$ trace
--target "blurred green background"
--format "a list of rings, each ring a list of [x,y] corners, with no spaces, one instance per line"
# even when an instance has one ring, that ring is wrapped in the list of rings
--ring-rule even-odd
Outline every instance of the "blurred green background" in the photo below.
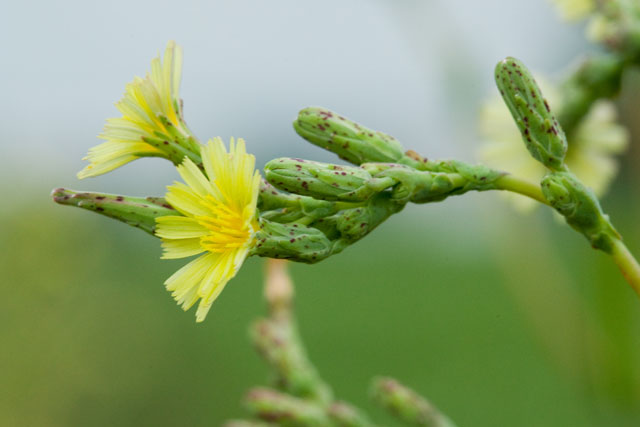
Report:
[[[3,284],[0,310],[0,426],[220,425],[226,419],[244,417],[241,399],[250,386],[268,384],[269,373],[248,342],[249,324],[266,312],[261,294],[263,260],[251,258],[217,301],[204,324],[195,325],[193,312],[182,313],[161,283],[184,262],[160,260],[159,242],[145,233],[85,211],[54,205],[47,194],[56,186],[138,195],[159,194],[176,176],[168,162],[146,159],[94,180],[77,182],[74,177],[105,118],[117,114],[111,106],[133,75],[144,73],[152,56],[172,37],[185,46],[184,92],[187,118],[197,135],[245,136],[261,163],[283,155],[332,160],[331,156],[301,142],[290,128],[290,120],[304,105],[323,104],[370,126],[397,135],[407,146],[430,156],[473,160],[477,139],[474,118],[482,98],[490,93],[492,65],[503,55],[521,53],[532,67],[554,72],[591,47],[582,40],[582,28],[564,25],[544,1],[492,1],[475,5],[460,1],[334,2],[315,14],[311,3],[289,1],[271,9],[257,2],[237,6],[188,2],[172,15],[160,5],[151,11],[143,1],[121,17],[123,2],[91,12],[78,2],[63,2],[57,11],[14,5],[1,19],[0,31],[17,34],[8,50],[13,66],[4,68],[1,143],[0,268]],[[439,204],[407,208],[354,247],[315,266],[293,265],[298,321],[311,358],[339,397],[366,409],[378,422],[393,425],[394,421],[368,401],[369,380],[376,375],[392,375],[429,398],[461,426],[640,426],[640,304],[611,261],[544,209],[522,216],[495,193],[468,194]],[[639,75],[630,74],[618,105],[634,139],[619,176],[603,203],[633,252],[640,255],[640,171]],[[106,32],[116,18],[127,31]],[[28,18],[35,21],[29,33],[19,24]],[[537,28],[548,29],[535,40],[527,34]],[[133,24],[143,19],[156,25],[139,28]],[[223,28],[203,26],[208,16]],[[245,22],[225,37],[222,31]],[[506,18],[529,15],[526,22]]]

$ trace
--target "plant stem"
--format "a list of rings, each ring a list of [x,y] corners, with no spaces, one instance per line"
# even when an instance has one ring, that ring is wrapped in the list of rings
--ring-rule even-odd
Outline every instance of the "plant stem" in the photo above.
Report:
[[[500,190],[510,191],[516,193],[526,196],[546,205],[550,205],[544,196],[539,185],[533,183],[510,174],[508,174],[498,178],[495,182],[496,188]]]
[[[625,278],[637,294],[640,296],[640,265],[634,257],[621,239],[616,239],[614,243],[613,249],[611,254],[616,264],[619,268]]]
[[[640,298],[640,265],[621,239],[615,239],[611,255],[626,280],[637,294]],[[539,186],[515,176],[507,174],[495,181],[496,189],[509,191],[529,197],[546,205],[550,203],[545,199]]]

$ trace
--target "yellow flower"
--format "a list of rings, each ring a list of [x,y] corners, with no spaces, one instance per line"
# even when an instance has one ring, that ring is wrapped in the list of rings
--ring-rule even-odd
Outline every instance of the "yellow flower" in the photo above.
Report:
[[[228,154],[221,139],[215,138],[202,148],[202,158],[206,177],[188,157],[176,168],[186,184],[177,182],[167,188],[166,200],[184,216],[166,216],[155,219],[158,225],[156,235],[162,238],[165,259],[182,258],[206,252],[184,266],[166,280],[165,285],[185,311],[201,299],[195,316],[198,322],[203,321],[210,307],[230,279],[234,277],[255,243],[254,233],[258,230],[257,215],[257,198],[259,193],[260,175],[255,168],[255,156],[246,153],[244,140],[240,139],[235,144],[232,138]]]
[[[616,109],[610,101],[601,100],[595,103],[574,131],[568,135],[568,147],[566,162],[570,170],[599,196],[603,195],[608,189],[618,170],[616,155],[624,151],[628,143],[629,137],[627,130],[616,122]],[[482,162],[488,166],[502,170],[537,183],[542,179],[546,172],[545,167],[531,157],[526,149],[516,125],[501,98],[497,96],[488,101],[481,110],[480,119],[480,133],[484,141],[479,151]],[[544,80],[536,78],[543,92],[556,112],[560,110],[559,93]],[[527,210],[535,206],[535,201],[511,193],[506,195],[513,201],[518,209]]]
[[[157,57],[151,61],[151,73],[144,78],[136,77],[133,82],[127,84],[124,96],[116,105],[123,117],[108,119],[100,138],[107,141],[90,149],[85,159],[91,163],[76,175],[81,179],[101,175],[140,157],[163,157],[180,162],[184,154],[177,146],[193,146],[195,142],[182,117],[182,108],[179,96],[179,88],[181,76],[182,54],[181,48],[172,41],[167,44],[163,60]]]
[[[594,0],[551,0],[564,18],[569,21],[574,21],[582,19],[588,16],[594,10],[596,5]]]

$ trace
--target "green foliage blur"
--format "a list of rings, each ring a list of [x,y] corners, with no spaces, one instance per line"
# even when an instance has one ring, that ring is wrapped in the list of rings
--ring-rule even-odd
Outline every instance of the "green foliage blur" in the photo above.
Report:
[[[370,379],[377,375],[392,375],[429,398],[461,426],[603,426],[631,426],[640,424],[640,303],[607,256],[590,249],[584,240],[543,208],[530,215],[517,214],[496,194],[472,194],[442,203],[408,208],[356,245],[318,265],[293,265],[298,321],[312,360],[339,397],[366,409],[379,422],[394,426],[394,420],[370,403],[367,395]],[[269,384],[269,371],[252,349],[246,332],[250,323],[266,312],[262,298],[262,259],[250,259],[220,297],[204,324],[196,324],[193,312],[183,313],[161,283],[185,261],[160,261],[159,241],[143,232],[83,210],[55,205],[35,188],[23,204],[0,209],[0,266],[5,287],[0,303],[2,350],[0,354],[0,426],[59,426],[220,425],[227,419],[245,417],[240,401],[250,386]],[[632,166],[639,151],[635,145],[612,192],[603,203],[635,253],[640,253],[640,200],[633,184],[640,178]]]

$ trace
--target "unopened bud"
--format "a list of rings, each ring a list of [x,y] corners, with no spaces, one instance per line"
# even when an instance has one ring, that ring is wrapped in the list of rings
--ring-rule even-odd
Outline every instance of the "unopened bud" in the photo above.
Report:
[[[327,426],[332,425],[331,421],[321,405],[271,389],[258,387],[251,390],[245,398],[245,404],[248,410],[260,418],[268,421],[275,422],[279,425],[300,426]]]
[[[180,215],[163,198],[153,197],[144,198],[89,192],[78,192],[62,188],[53,190],[52,195],[54,201],[60,204],[74,206],[89,210],[118,220],[153,234],[156,227],[156,218],[169,215]]]
[[[523,63],[514,58],[508,57],[497,64],[495,71],[495,79],[500,92],[518,127],[527,148],[531,155],[551,170],[557,171],[564,170],[564,159],[567,149],[567,142],[564,132],[552,112],[548,103],[544,98],[532,75]]]
[[[371,175],[364,169],[357,167],[335,165],[299,159],[282,158],[269,161],[265,167],[266,179],[273,185],[281,190],[325,200],[360,201],[368,199],[376,191],[368,184],[372,179]]]
[[[591,243],[594,248],[610,253],[612,249],[614,239],[619,239],[619,235],[609,221],[608,217],[604,214],[596,197],[592,191],[586,187],[572,174],[568,172],[555,172],[546,176],[541,183],[542,192],[552,207],[565,217],[568,224],[577,231],[583,234]]]
[[[366,205],[344,210],[313,224],[319,229],[331,240],[337,242],[332,249],[332,253],[336,253],[367,235],[390,216],[398,212],[404,208],[405,204],[392,200],[390,192],[383,192],[375,195],[368,201]]]
[[[367,162],[396,162],[404,156],[403,146],[393,137],[381,132],[369,129],[338,114],[319,107],[309,107],[300,111],[298,117],[294,122],[294,128],[299,135],[315,145],[333,152],[345,160],[357,165]]]
[[[377,403],[388,410],[400,419],[410,425],[436,427],[454,427],[453,422],[440,412],[427,400],[408,387],[391,378],[379,378],[374,380],[372,388],[372,397]]]
[[[256,244],[251,251],[251,255],[255,255],[272,258],[287,259],[300,262],[311,263],[317,262],[331,255],[331,243],[323,233],[319,230],[296,223],[288,224],[283,224],[261,219],[260,222],[260,230],[255,234]]]

